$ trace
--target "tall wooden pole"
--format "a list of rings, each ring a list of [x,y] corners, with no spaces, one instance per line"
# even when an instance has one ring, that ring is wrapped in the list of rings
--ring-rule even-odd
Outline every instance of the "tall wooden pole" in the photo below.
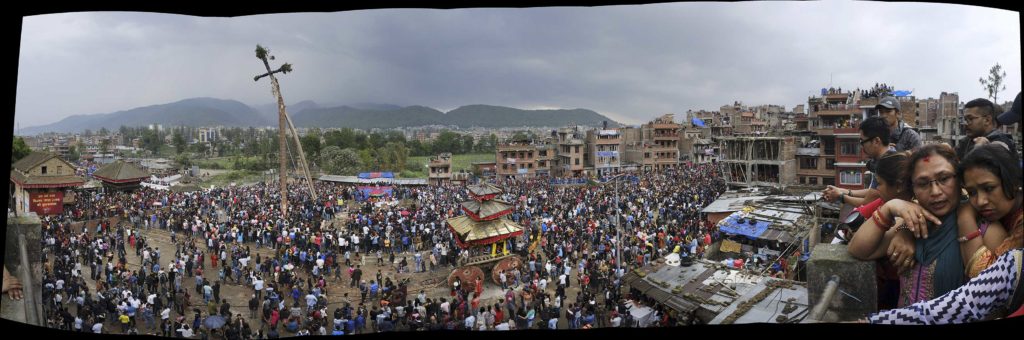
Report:
[[[264,63],[267,73],[254,77],[255,82],[265,76],[270,76],[272,85],[272,91],[277,99],[279,115],[279,177],[281,201],[280,205],[282,217],[286,216],[288,207],[287,196],[287,179],[286,174],[287,170],[285,158],[287,153],[286,148],[286,141],[285,130],[287,122],[285,114],[285,107],[283,99],[280,93],[279,82],[273,74],[279,72],[286,73],[291,71],[291,65],[286,63],[278,70],[271,70],[268,60],[268,57],[272,59],[274,57],[268,55],[268,50],[257,44],[256,55]]]

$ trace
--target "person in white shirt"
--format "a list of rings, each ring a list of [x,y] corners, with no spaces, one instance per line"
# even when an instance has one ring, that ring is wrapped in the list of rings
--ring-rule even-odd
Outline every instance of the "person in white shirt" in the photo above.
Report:
[[[93,332],[96,334],[100,334],[102,333],[103,325],[102,323],[98,322],[96,322],[92,327]]]
[[[468,330],[473,330],[474,326],[476,322],[474,315],[470,314],[466,317],[465,322],[465,329]]]
[[[619,316],[617,315],[611,319],[611,327],[615,328],[620,327],[622,320],[623,319]]]
[[[181,333],[184,338],[188,338],[193,337],[194,333],[187,324],[183,324],[182,328],[178,329]]]
[[[495,330],[502,331],[506,331],[510,329],[509,327],[509,323],[508,322],[505,322],[495,325]]]

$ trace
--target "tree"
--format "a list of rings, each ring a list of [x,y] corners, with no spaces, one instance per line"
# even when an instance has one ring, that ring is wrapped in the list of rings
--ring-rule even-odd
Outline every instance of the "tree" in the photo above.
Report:
[[[472,135],[467,134],[462,136],[462,153],[473,153],[474,139]]]
[[[29,148],[23,138],[19,136],[15,136],[12,143],[12,165],[29,154],[33,151]]]
[[[80,158],[80,153],[76,145],[71,145],[68,150],[68,154],[67,159],[70,162],[77,162]]]
[[[103,136],[107,136],[109,134],[109,130],[107,128],[103,127],[99,130],[99,135]]]
[[[179,152],[177,156],[175,158],[175,162],[179,165],[183,167],[191,167],[192,163],[192,162],[188,155],[183,153]]]
[[[180,155],[180,154],[184,152],[186,147],[186,142],[181,132],[182,131],[175,131],[172,139],[176,150],[176,153]]]
[[[110,140],[109,138],[105,138],[101,140],[100,145],[100,153],[102,154],[106,154],[110,149]]]
[[[998,100],[998,92],[1007,88],[1002,84],[1006,76],[1005,71],[1002,71],[1001,65],[997,64],[990,69],[989,74],[987,78],[979,78],[979,81],[983,87],[988,93],[990,97],[996,105],[999,105]]]
[[[320,160],[321,168],[325,173],[339,175],[349,175],[357,173],[363,167],[363,163],[356,151],[350,148],[341,149],[336,146],[327,146],[320,151]]]
[[[158,134],[154,129],[143,129],[141,139],[141,145],[143,149],[148,150],[155,154],[159,152],[160,147],[163,143]]]
[[[320,133],[319,129],[314,128],[308,133],[300,138],[301,143],[303,148],[306,155],[310,160],[314,160],[318,159],[321,149]]]

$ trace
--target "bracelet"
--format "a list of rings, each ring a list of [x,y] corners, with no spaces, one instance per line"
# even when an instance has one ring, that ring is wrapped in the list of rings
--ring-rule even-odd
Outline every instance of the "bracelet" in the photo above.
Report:
[[[980,229],[977,230],[967,235],[958,238],[958,241],[962,243],[965,242],[969,241],[981,235],[982,234]]]
[[[877,211],[873,214],[872,218],[876,225],[877,226],[884,231],[888,231],[891,227],[891,224],[885,223],[883,218],[882,218],[880,213],[876,210]]]

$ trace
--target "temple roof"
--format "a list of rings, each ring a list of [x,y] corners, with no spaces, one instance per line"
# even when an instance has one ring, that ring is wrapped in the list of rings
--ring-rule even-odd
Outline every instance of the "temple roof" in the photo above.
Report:
[[[100,169],[93,173],[93,176],[106,182],[123,182],[140,181],[151,176],[132,164],[120,161],[105,165]]]
[[[493,243],[522,234],[523,228],[516,223],[507,219],[498,219],[490,221],[477,222],[468,216],[459,216],[447,220],[448,227],[456,237],[457,241],[461,247],[466,247],[472,245],[485,245]]]

